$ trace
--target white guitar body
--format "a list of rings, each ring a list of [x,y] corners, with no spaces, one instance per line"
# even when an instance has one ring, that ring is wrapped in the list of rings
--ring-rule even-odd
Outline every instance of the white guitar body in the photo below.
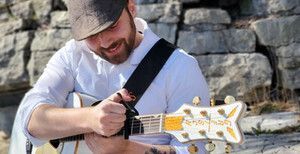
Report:
[[[143,125],[143,132],[139,131],[142,134],[153,134],[153,128],[155,133],[165,133],[172,134],[179,141],[183,143],[199,140],[218,140],[231,143],[242,144],[244,140],[244,136],[238,124],[246,109],[246,105],[244,103],[237,101],[229,104],[212,107],[203,107],[193,106],[185,104],[178,109],[175,113],[167,114],[149,115],[135,116]],[[84,141],[81,141],[62,142],[57,149],[54,148],[48,143],[40,147],[34,147],[32,153],[35,154],[44,154],[57,153],[68,154],[72,153],[76,154],[79,153],[87,154],[92,153],[87,146]],[[23,134],[20,124],[20,118],[17,113],[13,128],[9,153],[12,154],[26,153],[25,148],[26,142],[26,138]],[[68,108],[78,108],[91,105],[98,100],[90,96],[77,93],[71,93],[68,97],[68,102],[65,107]],[[137,124],[136,121],[132,120],[132,128]],[[153,127],[151,125],[151,119],[159,123],[152,123]],[[141,131],[141,124],[138,123],[138,127]],[[144,124],[143,120],[147,121]],[[148,122],[150,117],[150,123]]]

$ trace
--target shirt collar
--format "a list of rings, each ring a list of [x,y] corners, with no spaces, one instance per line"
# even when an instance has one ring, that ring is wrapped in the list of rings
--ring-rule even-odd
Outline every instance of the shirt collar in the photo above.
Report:
[[[152,32],[145,20],[144,20],[140,18],[135,18],[134,21],[137,31],[141,31],[139,32],[143,33],[144,37],[140,44],[136,47],[132,53],[126,61],[128,61],[131,63],[129,64],[135,65],[139,64],[144,57],[156,42],[160,39],[157,35]],[[107,62],[107,61],[99,56],[89,49],[84,41],[84,40],[79,42],[82,44],[83,49],[91,53],[94,59],[98,61],[102,61]]]

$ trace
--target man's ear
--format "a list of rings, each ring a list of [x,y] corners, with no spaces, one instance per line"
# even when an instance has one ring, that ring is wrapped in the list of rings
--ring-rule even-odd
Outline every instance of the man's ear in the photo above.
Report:
[[[128,6],[127,6],[129,11],[132,16],[132,17],[136,17],[136,9],[135,0],[128,0]]]

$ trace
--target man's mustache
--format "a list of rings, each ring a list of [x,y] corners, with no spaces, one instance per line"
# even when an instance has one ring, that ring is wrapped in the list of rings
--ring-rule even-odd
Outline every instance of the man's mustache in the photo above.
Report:
[[[121,40],[116,41],[110,45],[110,46],[106,48],[100,47],[100,50],[103,50],[101,51],[105,50],[109,50],[113,49],[117,46],[122,42],[122,39],[119,39]]]

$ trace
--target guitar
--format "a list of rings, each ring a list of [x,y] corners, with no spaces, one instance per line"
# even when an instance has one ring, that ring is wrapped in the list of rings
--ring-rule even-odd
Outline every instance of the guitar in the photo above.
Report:
[[[159,114],[135,116],[129,119],[130,128],[129,135],[137,135],[158,134],[165,133],[173,135],[179,142],[186,143],[201,140],[203,141],[208,140],[217,140],[237,144],[242,144],[244,141],[244,136],[238,123],[246,109],[246,105],[242,102],[236,101],[229,104],[212,107],[202,107],[183,104],[176,112],[168,114]],[[41,153],[91,153],[84,141],[84,134],[72,136],[50,141],[46,144],[40,147],[34,148],[32,153],[38,154]],[[71,93],[68,98],[67,107],[73,107],[77,108],[85,106],[90,106],[98,100],[90,96],[79,93]],[[195,97],[193,101],[194,104],[199,104],[199,98]],[[124,135],[124,129],[116,135]]]

